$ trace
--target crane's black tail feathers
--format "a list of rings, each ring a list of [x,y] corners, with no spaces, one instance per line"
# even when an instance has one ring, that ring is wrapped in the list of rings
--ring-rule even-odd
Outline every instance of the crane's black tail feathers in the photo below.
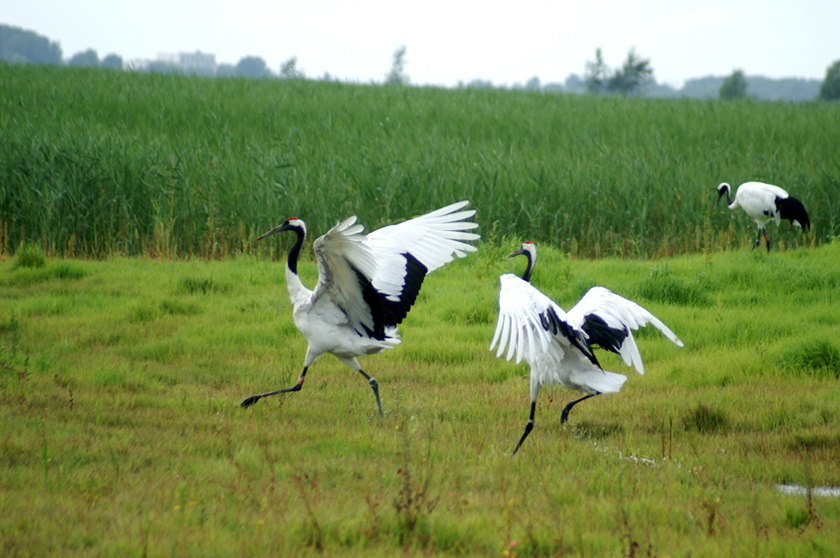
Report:
[[[809,217],[805,208],[801,201],[794,197],[783,198],[776,198],[776,206],[782,219],[789,219],[792,225],[796,221],[805,230],[810,230],[810,222]]]

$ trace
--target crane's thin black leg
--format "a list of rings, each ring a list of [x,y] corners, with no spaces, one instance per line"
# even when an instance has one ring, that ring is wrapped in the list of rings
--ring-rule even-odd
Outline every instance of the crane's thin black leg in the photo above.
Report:
[[[764,236],[764,238],[766,242],[766,246],[768,253],[769,253],[771,249],[771,245],[769,237],[766,233]]]
[[[364,372],[363,370],[359,369],[359,371],[368,381],[375,395],[378,408],[380,416],[384,416],[381,405],[379,391],[378,387],[378,383],[375,379]]]
[[[534,424],[535,417],[536,401],[532,401],[530,412],[530,417],[523,434],[515,448],[512,454],[514,456],[522,444],[533,428]]]
[[[304,382],[308,367],[305,367],[296,385],[279,390],[253,395],[247,398],[241,403],[241,407],[246,408],[256,403],[261,398],[283,393],[300,391]]]
[[[567,404],[564,408],[561,415],[561,424],[567,423],[569,413],[572,408],[578,403],[601,393],[596,393],[594,394],[590,394],[573,401]]]
[[[752,249],[754,249],[760,245],[762,237],[762,230],[760,229],[759,228],[757,237],[753,246]]]

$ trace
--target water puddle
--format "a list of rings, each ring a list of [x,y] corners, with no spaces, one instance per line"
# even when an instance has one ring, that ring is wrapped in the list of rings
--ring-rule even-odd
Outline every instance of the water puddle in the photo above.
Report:
[[[780,484],[776,486],[777,490],[787,495],[806,496],[808,493],[808,488],[804,486],[795,484]],[[840,487],[817,486],[811,488],[811,492],[812,496],[825,497],[840,497]]]

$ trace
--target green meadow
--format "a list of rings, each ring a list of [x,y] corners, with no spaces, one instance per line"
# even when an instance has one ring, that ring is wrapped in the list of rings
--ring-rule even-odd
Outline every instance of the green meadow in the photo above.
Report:
[[[686,342],[681,350],[648,328],[637,335],[647,372],[642,377],[601,351],[603,367],[629,375],[621,393],[581,402],[561,427],[560,410],[576,394],[562,389],[541,392],[535,428],[515,459],[510,456],[528,418],[528,368],[496,358],[488,349],[495,323],[499,274],[520,271],[521,262],[504,258],[517,241],[484,239],[479,251],[428,276],[415,307],[401,327],[403,344],[362,363],[379,382],[385,416],[379,417],[368,382],[327,354],[313,365],[302,392],[266,399],[245,410],[238,405],[247,395],[293,384],[300,372],[306,342],[293,326],[281,261],[245,256],[222,261],[121,258],[93,261],[46,258],[30,248],[0,263],[0,423],[0,551],[7,556],[333,556],[836,556],[840,551],[840,498],[822,495],[818,487],[840,487],[840,347],[836,322],[840,309],[840,244],[785,251],[740,250],[659,260],[576,259],[550,246],[542,247],[533,282],[567,309],[592,285],[602,284],[648,307]],[[314,285],[318,269],[308,254],[300,265],[304,280]],[[782,494],[779,484],[796,484],[802,494]]]
[[[217,79],[0,64],[0,556],[661,556],[840,556],[840,271],[840,105],[575,97],[500,90],[414,88],[306,81]],[[254,239],[292,214],[306,220],[313,238],[353,213],[371,230],[467,198],[480,225],[479,251],[431,274],[401,329],[402,345],[361,362],[379,382],[385,416],[379,416],[368,382],[327,354],[312,366],[302,391],[239,407],[248,395],[292,385],[300,374],[307,342],[293,325],[283,265],[289,238]],[[559,412],[576,393],[561,389],[540,393],[534,430],[514,459],[510,455],[529,418],[528,370],[488,351],[496,321],[499,274],[522,271],[522,261],[504,259],[525,238],[540,245],[533,283],[568,310],[593,285],[605,286],[649,308],[686,343],[681,350],[648,328],[636,335],[647,372],[640,377],[611,354],[598,353],[604,368],[629,375],[622,393],[585,400],[562,426]],[[814,226],[808,233],[770,224],[773,251],[750,250],[756,228],[742,212],[712,211],[717,183],[750,180],[779,184],[805,203]],[[309,239],[299,271],[310,288],[318,279]]]

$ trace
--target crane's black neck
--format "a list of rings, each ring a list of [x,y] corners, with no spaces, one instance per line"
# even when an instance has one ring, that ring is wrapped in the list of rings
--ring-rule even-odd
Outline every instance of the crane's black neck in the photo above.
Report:
[[[297,269],[297,265],[303,243],[305,236],[305,232],[298,228],[293,228],[296,235],[296,240],[289,252],[287,264],[289,270],[296,275],[298,274]]]
[[[724,189],[726,194],[727,200],[727,205],[731,205],[732,204],[731,191],[730,187],[728,186],[727,185]],[[721,192],[721,196],[722,194],[724,192]]]
[[[531,277],[534,267],[535,263],[531,253],[526,250],[523,254],[527,260],[527,265],[525,270],[522,276],[522,279],[527,282],[530,282]]]

